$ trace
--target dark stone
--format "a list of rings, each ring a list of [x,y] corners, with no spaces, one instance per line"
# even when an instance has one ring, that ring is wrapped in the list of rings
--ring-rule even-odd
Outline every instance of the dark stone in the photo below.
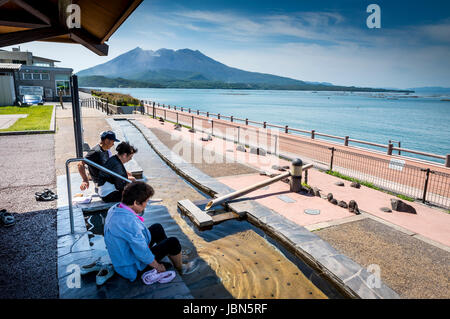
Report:
[[[259,175],[263,176],[267,176],[267,172],[263,171],[261,171],[260,170]]]
[[[246,152],[246,148],[242,145],[238,145],[236,148],[237,151]]]
[[[387,207],[381,207],[380,210],[384,212],[390,213],[393,211]]]
[[[314,196],[321,197],[320,190],[316,187],[311,188],[313,189],[314,195]]]
[[[308,190],[308,194],[309,194],[313,196],[315,196],[315,194],[313,188],[309,188]]]
[[[283,178],[281,181],[289,184],[290,183],[290,179],[288,178]]]
[[[345,208],[348,208],[348,206],[346,202],[344,201],[339,201],[338,206]]]
[[[333,199],[330,200],[330,204],[331,203],[335,205],[339,204],[338,203],[338,201],[337,200],[333,198]]]
[[[359,213],[360,215],[360,212],[357,204],[356,201],[352,200],[351,200],[348,205],[348,207],[349,211],[358,215]]]
[[[189,129],[190,134],[191,133],[195,133],[196,132],[195,129],[191,128],[192,129]]]
[[[201,137],[201,141],[208,141],[210,140],[206,137]]]
[[[360,183],[356,182],[352,182],[350,186],[358,189],[361,187]]]
[[[340,186],[344,186],[344,183],[339,181],[340,182],[336,182],[335,185]]]
[[[165,121],[161,116],[159,119],[160,122],[165,122]]]
[[[331,201],[333,198],[333,194],[332,193],[328,193],[327,198],[328,201]]]
[[[398,199],[391,199],[391,206],[393,210],[401,212],[405,212],[413,214],[417,214],[415,208],[410,205],[405,203],[402,201]]]
[[[262,156],[266,156],[266,151],[264,149],[260,148],[251,147],[250,152],[250,153],[255,154]]]

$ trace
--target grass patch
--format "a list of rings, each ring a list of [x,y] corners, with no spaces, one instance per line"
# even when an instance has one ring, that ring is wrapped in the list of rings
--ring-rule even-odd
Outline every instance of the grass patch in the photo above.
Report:
[[[345,180],[353,182],[357,182],[360,184],[365,186],[376,190],[381,191],[407,201],[414,202],[414,198],[409,197],[409,196],[398,194],[388,191],[382,189],[369,182],[362,181],[342,174],[338,172],[328,170],[325,173]]]
[[[1,129],[2,132],[7,131],[18,131],[41,130],[49,130],[53,109],[53,105],[34,105],[25,107],[12,106],[0,107],[0,115],[13,114],[30,114],[25,118],[21,118],[16,121],[13,125],[6,129]]]

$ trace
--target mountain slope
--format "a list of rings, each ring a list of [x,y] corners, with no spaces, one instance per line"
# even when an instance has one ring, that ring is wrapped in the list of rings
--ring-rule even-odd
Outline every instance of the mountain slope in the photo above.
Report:
[[[284,77],[261,73],[244,71],[236,68],[229,67],[204,55],[199,50],[195,51],[188,49],[176,50],[160,49],[156,51],[142,49],[138,47],[103,64],[78,72],[77,76],[91,76],[95,75],[116,78],[120,77],[123,78],[143,81],[166,80],[186,80],[194,78],[212,81],[218,81],[228,83],[258,83],[277,84],[281,85],[288,84],[303,84],[305,82]]]

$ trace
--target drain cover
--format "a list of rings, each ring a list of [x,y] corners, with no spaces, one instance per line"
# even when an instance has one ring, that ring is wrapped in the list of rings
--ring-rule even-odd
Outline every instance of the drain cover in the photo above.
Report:
[[[312,215],[316,215],[320,214],[320,210],[316,209],[305,209],[304,212],[306,214]]]
[[[287,203],[294,203],[297,201],[295,200],[294,200],[291,198],[285,195],[279,195],[276,197],[283,201]]]

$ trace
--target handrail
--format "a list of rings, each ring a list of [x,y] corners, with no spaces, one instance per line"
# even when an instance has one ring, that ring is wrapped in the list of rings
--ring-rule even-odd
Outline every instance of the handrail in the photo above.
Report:
[[[113,176],[121,179],[129,183],[132,181],[96,163],[84,158],[72,158],[67,160],[65,164],[66,170],[67,187],[68,191],[69,214],[70,220],[71,234],[75,234],[74,233],[73,208],[72,205],[71,182],[69,168],[69,164],[73,162],[78,162],[82,161],[89,165],[94,167],[100,170]]]

